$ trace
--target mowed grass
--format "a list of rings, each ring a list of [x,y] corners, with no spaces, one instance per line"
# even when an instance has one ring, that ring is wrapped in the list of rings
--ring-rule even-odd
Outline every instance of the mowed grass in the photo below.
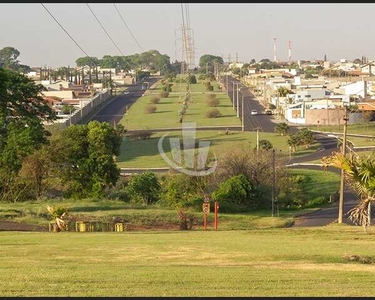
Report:
[[[137,167],[142,168],[169,167],[168,163],[164,161],[158,150],[158,144],[159,140],[162,136],[166,135],[163,141],[163,150],[168,157],[172,160],[171,149],[169,142],[169,138],[178,137],[182,141],[182,129],[181,131],[161,132],[157,132],[152,135],[150,139],[142,140],[132,140],[125,138],[121,144],[120,153],[117,164],[119,167],[126,168]],[[224,134],[224,131],[214,130],[200,130],[196,132],[196,138],[200,141],[210,141],[209,151],[219,159],[223,154],[234,148],[245,144],[250,146],[250,149],[255,149],[257,141],[257,136],[256,132],[251,132],[229,131],[228,135]],[[271,133],[259,132],[259,140],[269,140],[277,151],[287,156],[289,155],[289,148],[286,137],[275,133]],[[306,155],[317,150],[319,144],[315,143],[308,149],[301,149],[292,155]]]
[[[347,141],[351,141],[354,145],[354,147],[369,146],[374,146],[375,148],[375,136],[372,138],[359,137],[347,136]]]
[[[128,130],[143,129],[172,128],[180,127],[179,116],[179,112],[182,107],[182,103],[184,99],[186,88],[181,87],[183,92],[179,93],[180,87],[178,83],[174,83],[172,87],[172,91],[169,95],[168,98],[160,98],[161,86],[158,83],[155,88],[148,93],[141,97],[131,106],[129,110],[120,121]],[[229,98],[225,92],[205,92],[205,86],[200,83],[190,85],[192,93],[188,108],[183,120],[185,122],[194,122],[199,126],[241,126],[240,119],[236,117],[236,113],[232,106]],[[219,118],[208,118],[204,115],[212,108],[206,105],[207,95],[212,93],[216,94],[216,98],[221,102],[217,108],[223,115]],[[156,105],[157,109],[155,113],[145,113],[145,107],[150,104],[151,99],[155,97],[159,97],[161,101]]]
[[[375,134],[375,122],[368,122],[370,123],[362,124],[348,124],[347,127],[347,133],[350,134],[357,134],[374,136]],[[337,133],[343,133],[344,125],[321,125],[317,126],[308,126],[311,130],[315,130],[328,132]]]
[[[373,262],[375,250],[373,229],[365,233],[361,227],[353,226],[341,226],[337,224],[319,228],[288,228],[233,231],[211,230],[203,231],[90,233],[86,232],[41,233],[33,232],[0,232],[0,277],[1,296],[46,296],[50,297],[69,296],[85,297],[90,296],[122,296],[140,297],[164,296],[168,297],[185,296],[206,296],[210,297],[229,296],[333,296],[337,297],[350,296],[373,296],[375,292],[373,277],[375,273],[375,265],[371,263],[350,262],[345,256],[350,255],[357,255]]]
[[[314,170],[302,169],[290,169],[290,173],[294,175],[302,175],[306,176],[310,178],[307,182],[305,182],[303,186],[304,194],[308,196],[309,199],[313,199],[322,196],[328,196],[333,194],[339,191],[340,185],[340,174],[335,172]]]

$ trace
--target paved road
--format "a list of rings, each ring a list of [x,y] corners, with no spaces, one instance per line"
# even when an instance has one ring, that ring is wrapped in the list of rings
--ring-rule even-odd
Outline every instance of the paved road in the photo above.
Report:
[[[126,107],[130,108],[133,103],[140,97],[143,95],[144,91],[141,90],[141,84],[130,85],[128,88],[129,94],[125,94],[123,93],[117,96],[110,102],[99,111],[96,115],[91,118],[91,120],[96,120],[100,122],[108,122],[111,124],[118,123],[123,117],[126,112]],[[150,86],[157,82],[158,78],[151,77],[147,79]]]
[[[222,83],[225,87],[227,91],[233,106],[233,101],[235,109],[237,108],[237,85],[239,90],[238,95],[238,115],[242,121],[242,98],[243,96],[244,112],[244,131],[256,131],[257,129],[261,132],[274,132],[274,128],[280,122],[276,120],[274,115],[265,115],[265,108],[256,98],[251,92],[249,88],[244,85],[238,80],[228,75],[228,80],[225,75],[222,79]],[[289,132],[294,133],[298,130],[298,126],[293,125],[289,125],[290,129]],[[251,115],[251,110],[255,109],[258,111],[258,115]]]

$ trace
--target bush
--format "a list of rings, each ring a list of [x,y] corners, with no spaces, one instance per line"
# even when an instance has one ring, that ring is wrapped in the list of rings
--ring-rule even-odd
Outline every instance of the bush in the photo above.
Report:
[[[196,84],[197,82],[196,77],[193,73],[193,75],[190,75],[189,78],[189,83],[192,84]]]
[[[222,115],[220,111],[218,109],[214,108],[215,109],[212,109],[206,112],[206,117],[209,118],[215,118],[222,117]]]
[[[159,95],[160,97],[161,98],[168,98],[169,94],[170,93],[166,91],[162,91],[162,93],[161,91]]]
[[[151,136],[153,133],[152,131],[148,130],[143,130],[145,131],[136,132],[129,134],[128,135],[129,138],[134,139],[139,139],[143,140],[151,138]]]
[[[164,85],[162,88],[162,90],[168,92],[169,94],[172,90],[171,86],[169,85]]]
[[[215,94],[212,94],[208,95],[208,97],[206,101],[207,106],[211,107],[215,107],[219,106],[220,102],[221,101],[217,99]]]
[[[160,98],[158,97],[154,97],[149,101],[154,104],[158,104],[160,102]]]
[[[212,86],[210,81],[206,81],[208,82],[205,82],[207,92],[208,91],[213,91],[213,86]]]
[[[156,112],[157,108],[155,105],[147,105],[145,108],[145,113],[149,114],[154,113]]]

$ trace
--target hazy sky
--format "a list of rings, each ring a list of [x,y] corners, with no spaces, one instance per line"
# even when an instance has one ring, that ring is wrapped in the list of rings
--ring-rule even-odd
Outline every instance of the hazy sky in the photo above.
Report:
[[[237,54],[239,61],[244,62],[266,58],[273,60],[273,38],[277,38],[276,43],[276,55],[279,60],[288,60],[288,40],[292,42],[292,58],[306,60],[323,59],[326,54],[328,60],[335,61],[344,58],[351,60],[365,56],[371,59],[375,59],[374,21],[375,3],[346,4],[342,3],[263,3],[191,3],[183,6],[187,10],[193,35],[196,54],[195,60],[197,64],[200,57],[205,54],[221,55],[226,62],[229,55],[233,61]],[[112,3],[93,3],[89,5],[106,30],[125,56],[153,49],[170,56],[171,60],[181,60],[182,41],[181,36],[182,14],[181,3],[115,3],[139,45],[135,41]],[[19,59],[21,63],[34,67],[44,65],[55,67],[71,65],[75,67],[75,60],[85,55],[47,12],[40,3],[0,3],[0,48],[11,46],[20,51]],[[46,7],[89,56],[101,58],[105,55],[122,55],[106,34],[85,3],[44,3]]]

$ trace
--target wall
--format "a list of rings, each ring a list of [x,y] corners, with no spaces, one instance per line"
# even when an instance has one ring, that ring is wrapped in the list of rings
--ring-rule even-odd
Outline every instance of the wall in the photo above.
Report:
[[[49,97],[54,96],[58,97],[63,99],[64,98],[72,99],[73,97],[73,91],[43,91],[43,93],[44,95]]]
[[[74,112],[71,117],[66,120],[65,123],[66,126],[77,124],[83,118],[89,114],[94,108],[102,103],[107,100],[110,96],[110,92],[108,89],[104,89],[103,92],[97,95],[88,103],[80,109]]]
[[[345,113],[344,110],[336,109],[306,109],[305,111],[306,121],[305,125],[337,125],[342,124],[344,123],[343,118]]]

